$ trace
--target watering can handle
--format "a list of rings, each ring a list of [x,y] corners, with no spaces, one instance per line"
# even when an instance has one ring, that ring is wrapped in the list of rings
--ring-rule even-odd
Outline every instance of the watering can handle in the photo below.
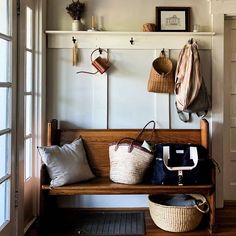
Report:
[[[92,52],[90,57],[91,61],[92,62],[93,62],[93,58],[92,58],[94,53],[97,51],[99,51],[101,55],[102,51],[103,51],[108,54],[108,53],[105,49],[99,48],[98,48],[93,51]]]
[[[107,53],[108,55],[108,53],[105,49],[99,48],[98,48],[93,51],[92,52],[90,58],[91,56],[91,60],[92,64],[97,70],[96,72],[92,72],[82,71],[76,72],[77,74],[82,73],[91,74],[93,75],[98,73],[99,71],[102,75],[110,66],[109,61],[101,58],[100,56],[93,61],[93,56],[94,52],[99,51],[101,55],[102,51],[103,51]]]

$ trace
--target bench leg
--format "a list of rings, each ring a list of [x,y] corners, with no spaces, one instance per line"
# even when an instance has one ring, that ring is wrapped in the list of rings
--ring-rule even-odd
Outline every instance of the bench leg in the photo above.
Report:
[[[215,194],[214,192],[212,193],[207,197],[210,208],[209,224],[209,228],[208,229],[210,234],[214,233],[215,231],[216,233],[216,229],[215,214]]]
[[[40,218],[39,216],[40,222],[40,231],[41,229],[42,233],[45,233],[45,230],[48,229],[48,228],[53,221],[52,214],[56,212],[55,211],[57,208],[57,203],[56,198],[57,197],[48,195],[48,191],[42,191],[41,195],[40,204]]]

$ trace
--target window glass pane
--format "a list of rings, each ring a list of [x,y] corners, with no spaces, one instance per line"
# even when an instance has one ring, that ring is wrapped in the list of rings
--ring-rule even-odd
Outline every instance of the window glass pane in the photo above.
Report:
[[[6,181],[5,181],[1,184],[0,185],[0,219],[0,230],[2,226],[8,222],[10,218],[10,181],[8,180]]]
[[[25,86],[26,92],[31,92],[32,90],[32,53],[28,51],[26,51],[26,71]]]
[[[5,40],[0,38],[0,82],[11,82],[10,72],[11,68],[10,59],[10,50],[11,42],[9,42]],[[0,10],[1,12],[1,8]],[[1,22],[0,24],[1,26]],[[1,3],[1,0],[0,1]]]
[[[27,95],[26,97],[25,95],[25,135],[28,135],[32,133],[32,97],[31,95]]]
[[[0,136],[0,178],[4,177],[6,174],[10,174],[10,160],[11,156],[10,143],[10,134],[5,134]],[[0,208],[1,210],[1,206]]]
[[[8,128],[12,128],[10,127],[10,123],[11,107],[11,88],[6,88],[0,87],[0,130],[1,130]]]
[[[25,140],[25,180],[31,177],[32,175],[32,139],[30,138]]]
[[[32,13],[32,9],[28,7],[27,6],[26,15],[26,48],[28,49],[32,49],[32,24],[33,26],[32,21],[33,20]]]
[[[9,15],[10,3],[12,1],[8,0],[0,0],[0,12],[1,10],[0,19],[0,33],[4,34],[9,35],[10,31],[9,27],[10,25],[10,13]]]
[[[12,38],[10,37],[12,33],[12,0],[0,0],[0,84],[0,129],[1,131],[5,129],[10,128],[11,124],[12,98],[12,90],[11,86],[12,78]],[[0,134],[0,178],[7,177],[9,179],[1,179],[2,183],[0,183],[0,234],[5,225],[10,222],[10,218],[11,200],[10,202],[11,194],[10,177],[6,174],[10,174],[11,169],[11,162],[12,158],[11,151],[11,134]]]

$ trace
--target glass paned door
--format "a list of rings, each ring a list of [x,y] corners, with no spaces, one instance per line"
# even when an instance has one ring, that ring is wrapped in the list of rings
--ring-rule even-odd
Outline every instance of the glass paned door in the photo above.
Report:
[[[16,71],[16,47],[14,43],[15,41],[15,22],[13,25],[13,15],[17,12],[13,10],[16,5],[14,0],[1,0],[0,3],[0,56],[0,121],[0,236],[7,236],[14,235],[15,225],[15,202],[15,185],[16,187],[15,178],[16,166],[13,164],[16,162],[15,153],[15,138],[16,134],[15,129],[15,123],[12,121],[15,120],[15,100],[14,102],[15,94],[15,76],[14,71]]]
[[[32,160],[33,160],[32,156],[33,154],[32,149],[33,127],[33,93],[34,95],[33,86],[33,52],[34,54],[33,45],[33,26],[32,28],[33,22],[33,10],[31,4],[26,4],[26,15],[25,20],[26,30],[25,37],[26,41],[26,45],[24,55],[25,66],[24,81],[24,137],[24,151],[25,153],[24,158],[25,166],[24,171],[25,181],[29,181],[33,177],[32,164]]]
[[[34,114],[35,108],[34,104],[35,100],[35,84],[34,80],[35,76],[34,68],[35,48],[34,38],[35,26],[34,17],[35,19],[34,5],[35,1],[31,0],[21,0],[20,24],[19,53],[20,59],[19,63],[20,83],[20,88],[21,92],[19,98],[21,110],[19,110],[20,118],[18,121],[18,135],[19,139],[18,144],[18,148],[20,151],[20,158],[21,160],[19,173],[23,180],[22,187],[24,190],[22,194],[23,196],[23,208],[24,214],[23,223],[25,230],[29,225],[36,216],[36,190],[35,165],[34,161],[35,151],[36,151],[34,137],[35,137],[34,130]]]
[[[10,35],[11,27],[10,28],[11,22],[11,13],[10,9],[11,5],[11,1],[9,0],[1,0],[0,3],[1,14],[0,15],[0,23],[1,21],[0,28],[0,32],[5,35]]]
[[[0,224],[2,229],[4,229],[4,225],[6,227],[10,220],[10,211],[8,206],[10,205],[10,180],[8,179],[1,184],[0,185],[0,197],[1,195],[0,202],[1,213],[0,216]]]

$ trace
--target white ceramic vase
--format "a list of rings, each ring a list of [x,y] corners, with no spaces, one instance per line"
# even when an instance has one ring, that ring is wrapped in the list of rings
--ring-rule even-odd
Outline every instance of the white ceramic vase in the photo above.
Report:
[[[73,20],[72,25],[72,31],[79,31],[80,29],[80,21],[78,20]]]

